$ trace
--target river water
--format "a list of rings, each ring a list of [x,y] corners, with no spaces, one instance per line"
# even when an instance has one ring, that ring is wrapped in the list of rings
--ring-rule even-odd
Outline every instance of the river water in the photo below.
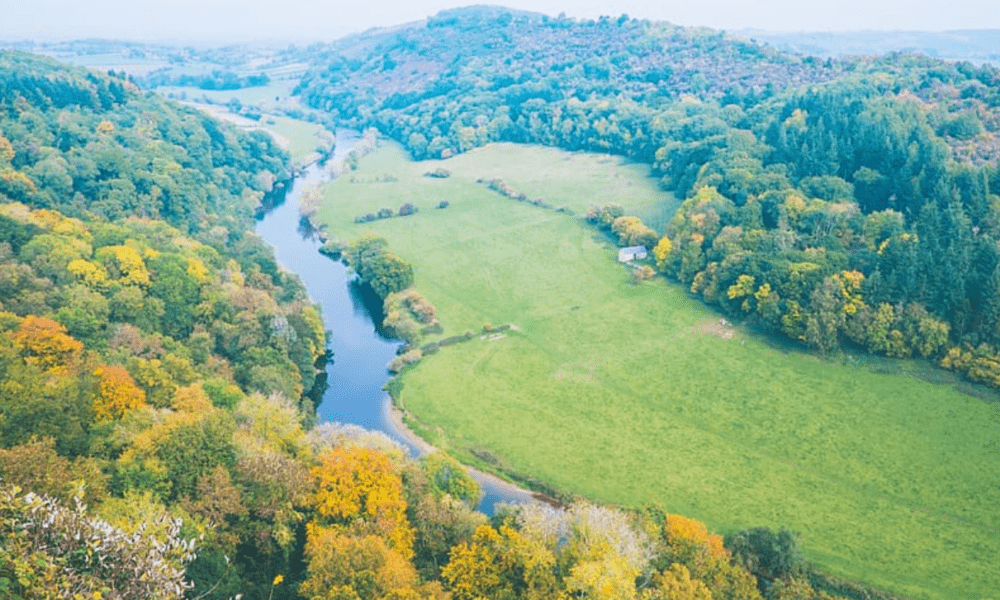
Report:
[[[308,185],[320,183],[328,179],[324,169],[315,165],[307,168],[286,192],[284,201],[268,211],[257,221],[256,230],[273,248],[280,264],[300,277],[312,299],[321,305],[325,327],[331,334],[328,345],[334,358],[327,366],[328,387],[317,410],[319,421],[349,423],[385,433],[408,449],[413,457],[421,451],[388,420],[388,396],[382,389],[389,376],[385,365],[396,356],[400,341],[384,337],[376,323],[381,323],[381,306],[377,297],[365,295],[346,266],[319,253],[320,241],[310,230],[301,226],[298,210],[299,195]],[[477,509],[491,515],[497,502],[523,502],[530,496],[477,475],[485,496]],[[336,151],[331,160],[341,162],[360,137],[351,130],[338,130]]]

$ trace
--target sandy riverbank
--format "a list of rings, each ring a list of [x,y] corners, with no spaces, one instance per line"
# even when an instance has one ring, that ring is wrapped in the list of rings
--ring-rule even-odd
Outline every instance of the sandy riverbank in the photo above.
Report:
[[[468,473],[483,487],[489,486],[517,501],[526,502],[532,500],[536,500],[552,504],[553,500],[546,496],[520,487],[493,474],[466,466]],[[403,411],[394,405],[390,398],[386,395],[384,406],[386,420],[396,432],[418,448],[421,453],[430,453],[438,449],[419,436],[406,425]]]

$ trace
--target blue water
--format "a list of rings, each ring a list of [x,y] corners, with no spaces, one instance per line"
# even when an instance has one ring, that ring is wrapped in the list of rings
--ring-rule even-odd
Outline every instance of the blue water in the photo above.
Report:
[[[333,361],[327,365],[328,387],[316,411],[321,421],[357,424],[367,429],[381,431],[400,443],[415,457],[420,450],[393,427],[387,416],[388,397],[382,389],[389,377],[386,366],[395,356],[400,342],[381,335],[372,315],[380,312],[378,300],[364,295],[346,266],[319,253],[320,242],[312,232],[301,226],[298,210],[299,195],[306,186],[324,181],[327,177],[322,167],[312,166],[293,182],[286,194],[284,202],[268,211],[257,223],[256,230],[274,249],[277,259],[284,268],[299,275],[313,301],[321,304],[325,328],[331,332],[328,345],[333,354]],[[495,503],[525,501],[525,494],[512,494],[481,480],[484,496],[478,510],[492,515]],[[357,132],[338,129],[336,152],[331,160],[340,162],[358,140]]]

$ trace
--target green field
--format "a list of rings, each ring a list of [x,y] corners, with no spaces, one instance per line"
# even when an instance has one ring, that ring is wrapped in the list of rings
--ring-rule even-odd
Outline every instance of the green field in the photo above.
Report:
[[[288,142],[288,150],[294,163],[299,164],[310,162],[320,157],[317,148],[327,143],[333,136],[321,125],[277,115],[265,115],[261,121],[264,128],[275,133]]]
[[[506,468],[538,479],[560,490],[628,507],[656,501],[671,511],[698,518],[722,532],[758,525],[785,526],[799,532],[806,556],[830,572],[922,599],[975,600],[1000,595],[1000,406],[901,374],[887,375],[827,362],[805,353],[780,350],[744,331],[720,324],[718,316],[662,278],[639,286],[630,284],[611,244],[579,218],[589,205],[618,202],[660,227],[677,202],[657,189],[645,166],[624,164],[616,158],[535,147],[494,145],[444,161],[410,162],[398,147],[388,144],[329,186],[318,219],[345,242],[373,231],[390,239],[390,249],[414,264],[416,288],[435,304],[447,336],[482,328],[484,322],[515,324],[517,330],[443,349],[404,374],[401,400],[433,442],[464,456],[493,457]],[[474,180],[498,176],[516,190],[576,212],[574,217],[503,198]],[[417,215],[357,225],[353,217],[385,207],[396,209],[405,201],[421,209]],[[449,179],[429,179],[421,174],[442,165],[454,173]],[[432,208],[443,198],[451,203],[446,210]]]
[[[290,97],[296,84],[296,80],[272,80],[268,85],[264,86],[242,88],[234,90],[204,90],[194,87],[162,86],[155,90],[160,94],[171,97],[183,97],[197,101],[205,99],[215,103],[224,104],[234,98],[238,100],[244,105],[254,105],[266,112],[277,108],[294,107],[299,106],[298,100]]]

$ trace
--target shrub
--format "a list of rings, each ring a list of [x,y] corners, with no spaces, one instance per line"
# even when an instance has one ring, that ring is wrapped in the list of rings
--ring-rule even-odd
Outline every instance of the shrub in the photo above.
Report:
[[[0,578],[2,597],[31,598],[98,598],[111,587],[115,597],[123,600],[153,598],[180,600],[190,586],[185,580],[185,566],[195,558],[194,541],[181,539],[181,521],[162,515],[155,521],[146,521],[138,531],[128,533],[88,514],[81,500],[77,498],[72,508],[63,507],[51,498],[30,493],[22,496],[16,488],[6,487],[0,491],[0,539],[5,539],[0,554],[0,567],[11,573],[17,568],[16,579]]]
[[[439,334],[443,333],[443,329],[439,323],[434,323],[436,324],[426,326],[420,330],[422,335],[428,335]]]
[[[432,171],[425,172],[423,176],[434,178],[446,178],[450,177],[451,173],[450,171],[442,167],[438,167]]]
[[[448,346],[460,343],[468,340],[468,338],[464,336],[450,336],[452,337],[444,338],[437,343],[441,346]]]
[[[387,368],[391,373],[398,373],[410,366],[418,362],[422,358],[423,354],[421,350],[415,349],[414,350],[410,350],[399,356],[398,356],[388,363]]]
[[[340,259],[344,246],[340,240],[335,239],[331,239],[327,241],[320,247],[319,252],[334,259]]]

